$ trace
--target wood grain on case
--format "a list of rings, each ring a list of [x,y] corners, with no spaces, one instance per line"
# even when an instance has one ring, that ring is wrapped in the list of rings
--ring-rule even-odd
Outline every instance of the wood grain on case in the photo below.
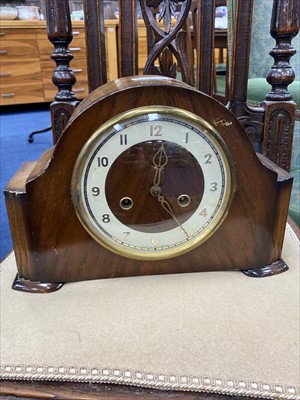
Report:
[[[26,233],[27,242],[34,244],[35,260],[27,253],[27,258],[32,261],[26,267],[30,272],[30,279],[45,282],[64,282],[77,280],[151,274],[190,272],[215,270],[260,268],[278,261],[281,254],[281,245],[283,238],[283,227],[285,223],[292,180],[289,174],[281,170],[279,176],[266,159],[262,164],[256,156],[244,131],[240,125],[225,107],[208,97],[181,83],[167,79],[148,79],[138,80],[127,78],[98,89],[78,106],[58,144],[36,164],[26,182],[24,190],[30,219],[31,230]],[[71,200],[71,179],[75,162],[82,147],[97,128],[110,118],[127,110],[142,106],[154,104],[175,106],[195,113],[214,125],[219,117],[227,120],[230,124],[218,127],[219,132],[225,141],[233,158],[236,172],[236,192],[226,220],[214,235],[199,247],[185,254],[172,259],[153,262],[133,260],[112,253],[93,240],[79,222]],[[18,195],[8,188],[6,192],[6,199],[12,208]],[[14,213],[9,214],[15,238],[19,235],[19,222],[15,221]],[[15,242],[15,252],[24,251],[23,246]],[[117,183],[112,179],[112,187]]]

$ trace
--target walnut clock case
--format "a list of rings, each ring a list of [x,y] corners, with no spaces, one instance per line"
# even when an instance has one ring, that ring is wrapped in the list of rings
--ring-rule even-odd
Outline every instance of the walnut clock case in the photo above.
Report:
[[[39,161],[25,163],[5,188],[5,195],[18,271],[13,287],[19,290],[36,292],[57,290],[65,282],[104,278],[235,269],[241,270],[250,276],[268,276],[288,269],[281,257],[281,253],[292,182],[291,175],[260,155],[256,155],[244,130],[233,114],[217,101],[185,84],[168,78],[145,76],[118,79],[94,91],[77,107],[57,144],[42,155]]]

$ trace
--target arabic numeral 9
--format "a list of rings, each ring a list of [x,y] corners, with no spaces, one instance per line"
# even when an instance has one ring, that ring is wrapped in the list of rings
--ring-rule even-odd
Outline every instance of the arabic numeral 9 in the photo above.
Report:
[[[92,195],[95,196],[99,196],[100,192],[100,188],[98,187],[93,187],[92,190]]]

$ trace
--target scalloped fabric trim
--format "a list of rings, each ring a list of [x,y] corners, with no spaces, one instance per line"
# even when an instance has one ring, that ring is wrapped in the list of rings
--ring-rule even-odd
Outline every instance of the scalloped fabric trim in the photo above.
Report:
[[[72,382],[107,383],[128,385],[149,388],[154,388],[162,390],[174,390],[204,392],[228,395],[235,395],[252,397],[256,398],[298,400],[300,399],[300,388],[279,384],[271,384],[263,382],[259,382],[231,379],[221,379],[213,377],[192,375],[194,376],[135,371],[130,369],[108,368],[91,368],[71,366],[53,366],[7,365],[1,367],[0,379],[5,380],[24,380]]]

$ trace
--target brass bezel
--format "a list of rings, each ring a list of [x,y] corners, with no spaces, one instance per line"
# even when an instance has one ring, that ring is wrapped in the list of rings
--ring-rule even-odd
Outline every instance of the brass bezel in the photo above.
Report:
[[[82,225],[92,238],[107,249],[123,257],[135,259],[152,261],[176,257],[192,250],[204,242],[213,235],[226,218],[230,208],[236,187],[235,178],[234,163],[232,157],[226,144],[221,136],[215,128],[202,118],[188,111],[179,108],[167,106],[145,106],[130,110],[125,112],[114,117],[107,121],[94,132],[82,148],[75,164],[72,177],[71,185],[72,199],[76,213]],[[200,129],[204,130],[209,134],[218,150],[222,155],[226,172],[228,178],[222,205],[219,210],[215,218],[206,229],[195,237],[181,245],[164,250],[154,251],[144,251],[132,249],[110,239],[103,233],[96,229],[84,207],[81,195],[81,180],[85,165],[91,151],[99,141],[102,135],[106,134],[115,125],[150,113],[167,114],[187,120],[192,124],[199,126]]]

